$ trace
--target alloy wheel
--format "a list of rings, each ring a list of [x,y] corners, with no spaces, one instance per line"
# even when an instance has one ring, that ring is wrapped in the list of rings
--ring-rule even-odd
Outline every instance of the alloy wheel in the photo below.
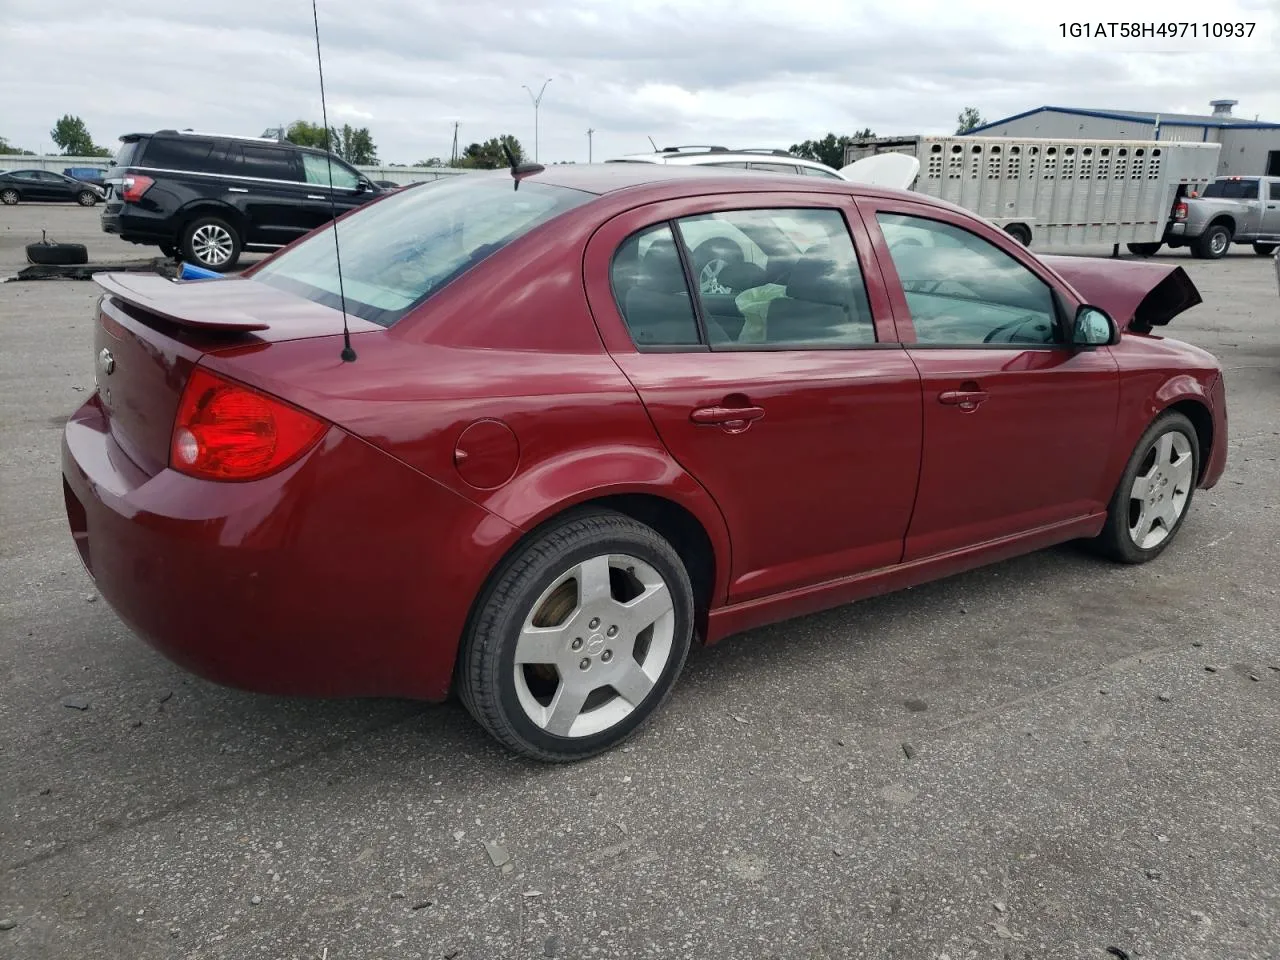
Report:
[[[210,266],[221,266],[230,259],[234,246],[233,239],[226,229],[217,224],[209,223],[201,226],[192,234],[191,247],[196,256],[201,262]]]
[[[633,713],[653,691],[668,664],[674,648],[675,614],[673,596],[660,574],[650,565],[627,554],[608,554],[582,561],[559,576],[540,596],[523,625],[516,644],[514,668],[517,699],[524,713],[536,726],[557,737],[578,738],[591,736],[612,728]]]
[[[1146,455],[1130,488],[1128,528],[1130,539],[1139,549],[1150,550],[1162,544],[1172,533],[1185,512],[1193,485],[1194,458],[1190,442],[1181,431],[1170,430],[1157,438]]]

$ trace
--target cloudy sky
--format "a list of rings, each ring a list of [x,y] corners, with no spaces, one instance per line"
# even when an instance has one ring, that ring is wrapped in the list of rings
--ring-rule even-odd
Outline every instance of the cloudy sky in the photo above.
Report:
[[[318,0],[330,122],[369,126],[385,163],[449,155],[454,121],[462,144],[510,131],[533,153],[535,112],[523,84],[537,91],[548,77],[539,123],[541,161],[587,160],[587,128],[594,128],[594,159],[649,149],[647,141],[785,147],[798,140],[870,126],[877,134],[952,132],[959,109],[971,104],[992,120],[1043,104],[1202,113],[1214,98],[1238,99],[1237,115],[1280,122],[1280,0],[1140,0],[1034,4],[1019,0],[548,0]],[[0,136],[27,149],[52,152],[49,130],[63,112],[81,115],[98,143],[111,146],[124,131],[182,127],[255,135],[281,122],[321,117],[310,0],[222,0],[212,5],[178,2],[37,4],[21,0],[0,0]],[[1128,21],[1256,22],[1250,39],[1133,40],[1063,38],[1062,21],[1110,22],[1121,17]]]

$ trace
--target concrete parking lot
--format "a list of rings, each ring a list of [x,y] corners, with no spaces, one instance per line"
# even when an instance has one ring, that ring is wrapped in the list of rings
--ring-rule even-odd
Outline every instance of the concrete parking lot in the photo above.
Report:
[[[278,699],[223,689],[189,676],[135,639],[96,595],[67,532],[59,475],[59,428],[93,385],[90,327],[94,284],[62,281],[0,284],[0,958],[96,958],[727,958],[1273,958],[1280,949],[1280,448],[1280,303],[1270,262],[1243,248],[1217,263],[1166,253],[1186,266],[1206,300],[1168,330],[1218,354],[1227,369],[1231,430],[1229,472],[1216,490],[1199,493],[1178,542],[1157,562],[1136,569],[1111,565],[1065,546],[928,586],[742,635],[696,654],[665,710],[626,748],[578,765],[552,768],[510,758],[481,733],[458,704]],[[22,267],[22,245],[40,234],[88,242],[93,258],[151,256],[99,233],[96,210],[26,205],[0,209],[0,278]],[[191,617],[217,617],[215,599]]]

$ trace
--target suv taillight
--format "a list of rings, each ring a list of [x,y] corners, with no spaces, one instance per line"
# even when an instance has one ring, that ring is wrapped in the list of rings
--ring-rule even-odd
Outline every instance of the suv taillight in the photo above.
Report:
[[[328,424],[293,406],[264,393],[197,367],[185,386],[172,433],[169,466],[176,471],[205,480],[242,481],[260,479],[292,463],[318,441]]]
[[[124,202],[137,202],[154,183],[152,178],[137,174],[131,174],[123,178],[121,184],[122,188],[121,197]]]
[[[1184,201],[1180,201],[1175,205],[1174,212],[1174,220],[1185,220],[1188,216],[1188,204]]]

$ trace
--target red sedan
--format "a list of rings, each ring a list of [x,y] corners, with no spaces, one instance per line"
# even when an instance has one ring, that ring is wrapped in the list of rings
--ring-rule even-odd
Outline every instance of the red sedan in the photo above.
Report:
[[[691,644],[939,577],[1067,540],[1092,539],[1103,553],[1130,564],[1155,558],[1177,534],[1196,490],[1219,482],[1228,452],[1224,384],[1213,356],[1151,331],[1201,299],[1181,267],[1141,262],[1039,257],[968,212],[915,195],[810,178],[631,165],[559,166],[463,176],[430,190],[399,191],[339,220],[341,276],[330,225],[233,278],[180,283],[145,275],[104,275],[95,328],[99,388],[67,423],[62,454],[66,505],[75,544],[103,596],[140,637],[185,667],[217,682],[276,694],[445,697],[455,688],[474,717],[508,748],[545,760],[579,759],[618,743],[654,711],[674,685]],[[353,348],[344,358],[343,305]]]

